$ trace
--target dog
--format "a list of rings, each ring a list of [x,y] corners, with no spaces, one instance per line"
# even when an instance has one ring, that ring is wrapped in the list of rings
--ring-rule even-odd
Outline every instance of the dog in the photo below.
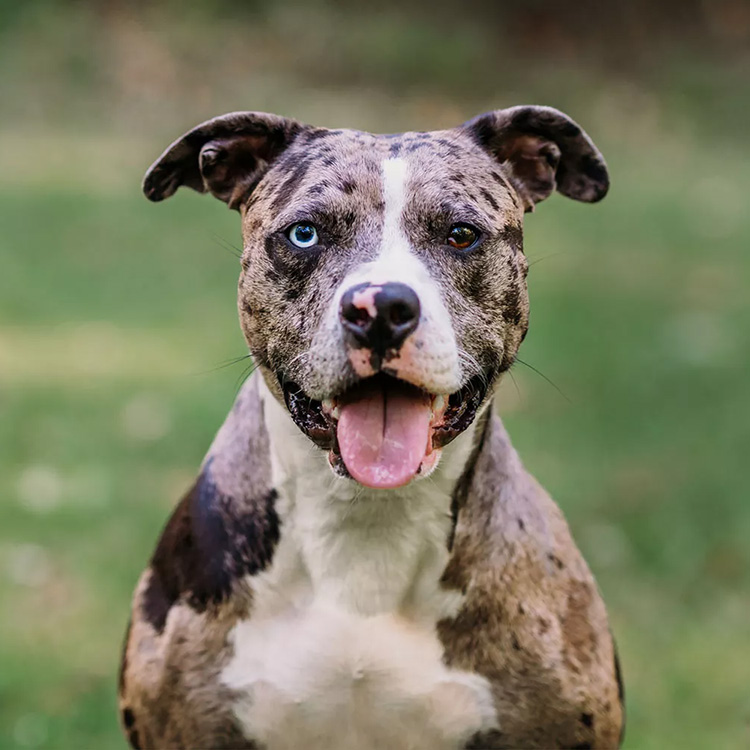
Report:
[[[195,483],[173,512],[134,594],[121,668],[119,698],[122,726],[133,748],[239,748],[259,750],[434,750],[518,748],[618,748],[624,724],[622,681],[604,604],[558,508],[522,465],[491,405],[498,382],[513,364],[528,327],[527,263],[522,244],[523,216],[555,190],[576,201],[597,202],[610,186],[606,163],[588,135],[570,117],[550,107],[520,106],[485,113],[451,130],[383,135],[315,127],[264,112],[234,112],[201,124],[170,145],[143,180],[146,197],[161,202],[183,185],[218,198],[241,215],[243,240],[238,298],[239,319],[257,370],[245,383],[206,456]]]

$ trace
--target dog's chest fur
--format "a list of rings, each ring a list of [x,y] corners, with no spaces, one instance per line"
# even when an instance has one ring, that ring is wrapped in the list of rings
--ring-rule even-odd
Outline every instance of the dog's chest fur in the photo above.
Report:
[[[450,469],[464,464],[472,435],[464,435],[441,465],[441,473],[402,492],[374,494],[332,477],[322,454],[314,452],[270,394],[264,393],[264,411],[272,446],[273,481],[278,491],[282,535],[271,567],[252,581],[253,599],[250,616],[236,625],[229,637],[234,653],[222,674],[222,681],[235,692],[234,712],[248,738],[271,750],[305,747],[332,750],[350,748],[456,748],[477,732],[494,727],[495,717],[490,687],[483,677],[445,667],[436,628],[438,620],[455,614],[461,604],[461,595],[441,588],[440,579],[448,559],[447,538],[451,523],[449,489],[457,478]]]

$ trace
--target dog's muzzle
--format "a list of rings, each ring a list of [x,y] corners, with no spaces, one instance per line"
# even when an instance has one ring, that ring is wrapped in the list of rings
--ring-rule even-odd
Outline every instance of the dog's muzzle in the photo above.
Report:
[[[286,403],[293,420],[318,445],[329,450],[329,460],[334,471],[343,476],[350,476],[368,487],[387,489],[403,486],[416,477],[428,475],[437,465],[441,449],[471,424],[487,392],[487,380],[483,372],[457,390],[436,391],[429,387],[429,370],[424,380],[420,371],[424,334],[420,329],[422,310],[419,297],[411,286],[398,282],[376,283],[366,282],[352,286],[343,293],[338,308],[338,320],[354,378],[342,380],[342,387],[318,401],[309,398],[298,384],[282,379]]]

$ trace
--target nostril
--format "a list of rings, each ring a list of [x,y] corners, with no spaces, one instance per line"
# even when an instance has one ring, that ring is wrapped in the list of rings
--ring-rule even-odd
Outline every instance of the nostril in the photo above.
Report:
[[[415,312],[413,308],[405,303],[397,302],[391,305],[389,312],[390,323],[395,326],[401,326],[412,322],[415,318]]]
[[[356,305],[351,305],[344,309],[344,316],[347,321],[352,324],[361,327],[367,326],[370,322],[370,316],[367,310],[354,306]]]

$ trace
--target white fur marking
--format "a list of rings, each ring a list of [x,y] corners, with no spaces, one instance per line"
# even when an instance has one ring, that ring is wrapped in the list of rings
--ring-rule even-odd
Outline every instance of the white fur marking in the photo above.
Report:
[[[250,618],[237,624],[230,634],[235,654],[222,673],[223,683],[239,692],[233,708],[247,735],[271,750],[382,750],[446,750],[462,746],[472,734],[496,726],[490,683],[480,676],[445,667],[435,623],[457,612],[463,600],[459,593],[442,589],[439,582],[448,559],[446,540],[450,525],[450,495],[471,449],[473,428],[445,448],[446,456],[429,482],[414,482],[399,490],[376,491],[331,476],[324,453],[310,444],[292,422],[286,411],[261,381],[260,390],[271,447],[273,481],[279,492],[277,505],[283,531],[270,568],[249,580],[253,593]]]

